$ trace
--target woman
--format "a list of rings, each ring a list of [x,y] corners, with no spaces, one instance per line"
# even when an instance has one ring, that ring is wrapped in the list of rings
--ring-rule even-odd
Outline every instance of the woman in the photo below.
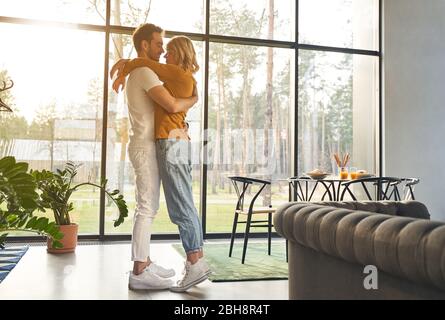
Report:
[[[184,278],[177,283],[171,290],[177,292],[182,292],[205,280],[210,273],[209,267],[203,258],[203,240],[202,227],[193,201],[190,151],[191,151],[190,139],[187,133],[186,112],[169,113],[159,105],[155,107],[155,123],[156,155],[170,218],[178,227],[183,246],[187,256]],[[119,68],[118,76],[112,85],[115,90],[125,83],[125,77],[134,69],[140,67],[148,67],[154,71],[172,95],[177,98],[184,98],[191,97],[196,87],[196,81],[193,76],[199,69],[194,48],[190,39],[184,36],[176,36],[167,45],[167,52],[165,56],[167,64],[162,64],[153,60],[142,58],[137,58],[130,61],[122,59],[113,67],[112,74],[115,68]]]

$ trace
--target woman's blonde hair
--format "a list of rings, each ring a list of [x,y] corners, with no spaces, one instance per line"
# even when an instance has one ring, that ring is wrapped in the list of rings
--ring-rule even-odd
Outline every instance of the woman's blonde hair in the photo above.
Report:
[[[195,50],[192,41],[188,37],[184,36],[175,36],[168,42],[167,47],[168,50],[172,50],[175,52],[178,62],[179,66],[182,67],[186,71],[190,71],[191,73],[195,73],[199,70],[199,66],[197,62]]]

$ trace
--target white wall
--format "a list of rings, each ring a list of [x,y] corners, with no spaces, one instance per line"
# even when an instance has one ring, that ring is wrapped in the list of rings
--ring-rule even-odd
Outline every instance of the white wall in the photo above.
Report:
[[[385,174],[389,176],[412,176],[419,177],[421,181],[416,190],[416,198],[427,205],[433,220],[445,220],[445,0],[384,0],[384,46],[383,50],[384,64],[384,141]]]

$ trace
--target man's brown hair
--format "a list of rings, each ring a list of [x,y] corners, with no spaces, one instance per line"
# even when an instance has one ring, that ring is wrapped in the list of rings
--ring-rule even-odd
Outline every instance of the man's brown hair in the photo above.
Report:
[[[142,41],[145,40],[149,42],[150,43],[153,37],[152,36],[153,33],[157,32],[162,34],[163,33],[163,29],[158,26],[148,23],[147,23],[140,25],[133,33],[133,42],[134,46],[138,52],[142,49],[141,46]]]

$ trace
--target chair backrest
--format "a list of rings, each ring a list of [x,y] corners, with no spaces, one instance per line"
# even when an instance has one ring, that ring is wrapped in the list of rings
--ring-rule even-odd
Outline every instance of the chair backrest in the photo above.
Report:
[[[301,201],[305,202],[307,201],[311,201],[317,187],[319,181],[313,179],[307,176],[294,176],[287,179],[289,186],[289,199],[293,198],[297,201]],[[311,184],[311,186],[308,185]]]
[[[249,186],[254,184],[260,186],[258,192],[254,196],[249,205],[249,210],[252,210],[255,201],[260,194],[266,186],[272,183],[269,181],[252,178],[239,176],[228,177],[233,184],[238,197],[238,200],[236,208],[238,210],[244,210],[244,201],[246,192]]]
[[[269,181],[252,178],[239,176],[230,176],[232,177],[227,177],[231,180],[237,182],[239,182],[251,184],[271,184],[271,182]]]
[[[420,182],[420,178],[402,178],[401,180],[402,182],[402,186],[403,196],[401,196],[397,187],[395,188],[397,191],[399,199],[397,200],[415,200],[414,191],[415,186]]]
[[[361,185],[365,193],[368,200],[400,200],[400,195],[397,187],[402,181],[402,179],[394,177],[372,177],[368,178],[363,178],[349,181],[342,184],[343,190],[340,200],[343,201],[347,191],[354,201],[358,200],[351,190],[351,186],[356,185]],[[370,190],[373,192],[370,192],[369,188],[373,188]]]

